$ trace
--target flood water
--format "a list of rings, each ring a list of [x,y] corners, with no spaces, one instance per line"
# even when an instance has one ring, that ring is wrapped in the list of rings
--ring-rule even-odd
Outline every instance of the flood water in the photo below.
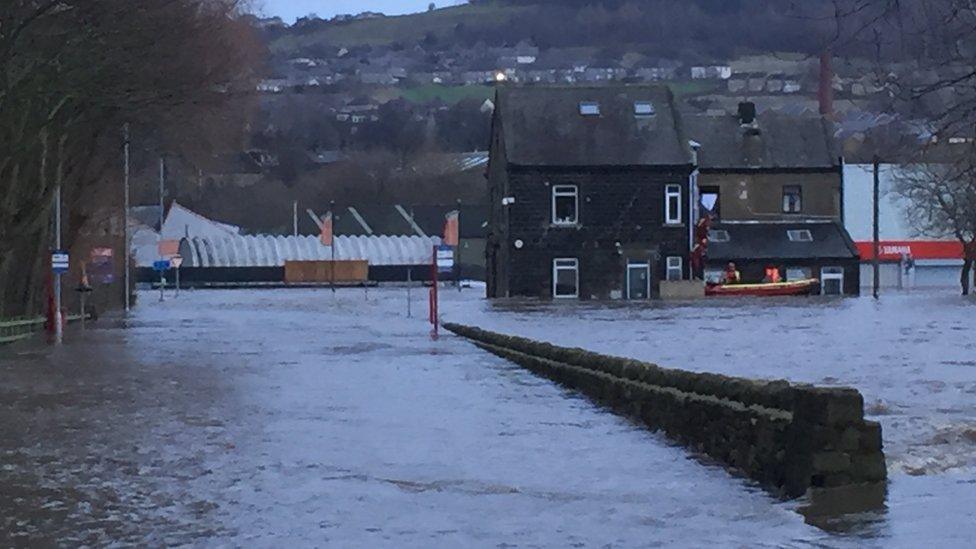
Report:
[[[104,320],[83,334],[72,328],[65,345],[55,350],[32,341],[0,349],[0,545],[125,545],[406,547],[903,546],[971,547],[976,541],[976,345],[971,326],[976,304],[945,294],[899,295],[882,300],[747,302],[639,306],[484,302],[477,291],[443,292],[446,319],[683,368],[854,386],[864,393],[871,417],[883,423],[891,480],[878,508],[841,510],[863,494],[843,495],[833,501],[779,501],[753,485],[570,392],[450,335],[432,342],[425,316],[426,297],[414,289],[413,318],[407,318],[405,289],[373,290],[192,291],[160,304],[150,292],[127,320]]]

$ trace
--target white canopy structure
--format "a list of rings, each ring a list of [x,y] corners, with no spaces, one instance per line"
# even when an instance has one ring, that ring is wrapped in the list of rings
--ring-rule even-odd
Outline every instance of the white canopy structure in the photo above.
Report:
[[[230,235],[222,237],[198,237],[182,238],[180,245],[180,254],[184,259],[183,267],[281,267],[286,261],[365,260],[372,266],[429,265],[432,260],[433,248],[442,242],[439,237],[399,236],[338,236],[333,239],[336,248],[334,258],[331,247],[322,245],[317,236]]]
[[[239,227],[215,221],[205,217],[184,207],[177,202],[173,201],[166,216],[161,232],[162,240],[175,240],[187,237],[196,237],[219,238],[228,236],[239,235],[241,231]]]

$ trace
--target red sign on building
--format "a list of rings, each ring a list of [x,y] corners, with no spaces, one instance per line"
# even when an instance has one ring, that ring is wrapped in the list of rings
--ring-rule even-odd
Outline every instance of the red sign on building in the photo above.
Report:
[[[924,260],[941,259],[946,260],[963,259],[963,245],[957,241],[881,241],[879,259],[883,261],[899,261],[904,255],[916,260]],[[855,242],[862,261],[870,261],[874,259],[873,242],[863,242]]]

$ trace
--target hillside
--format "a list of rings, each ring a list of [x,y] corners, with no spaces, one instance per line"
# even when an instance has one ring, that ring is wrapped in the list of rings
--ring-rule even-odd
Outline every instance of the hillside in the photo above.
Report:
[[[466,5],[437,9],[433,11],[399,16],[385,16],[381,18],[332,22],[316,21],[298,25],[290,32],[271,42],[270,47],[273,54],[300,52],[310,47],[327,45],[337,47],[378,46],[399,43],[406,44],[421,41],[430,35],[440,38],[451,36],[459,27],[474,26],[491,28],[503,25],[513,18],[525,14],[533,8],[493,3],[481,5]]]
[[[679,3],[667,0],[583,2],[509,1],[493,0],[402,16],[376,16],[334,20],[303,19],[283,33],[275,33],[269,47],[274,55],[317,55],[329,49],[386,46],[410,47],[420,42],[426,48],[440,51],[472,47],[480,43],[490,46],[512,45],[527,39],[542,48],[592,47],[606,49],[608,54],[635,51],[664,56],[678,56],[690,61],[703,61],[707,58],[727,58],[748,51],[801,51],[811,53],[820,48],[818,37],[830,32],[827,27],[821,28],[808,15],[824,2],[812,1],[799,8],[795,4],[769,0],[691,0]]]
[[[657,82],[669,85],[684,110],[701,113],[735,113],[740,101],[754,101],[759,109],[812,114],[819,113],[820,58],[825,30],[780,0],[606,0],[593,6],[592,0],[508,1],[495,0],[394,17],[369,12],[330,19],[304,18],[289,26],[276,19],[252,20],[264,37],[269,51],[268,73],[258,88],[261,107],[241,155],[224,161],[226,167],[210,178],[253,190],[256,210],[247,216],[255,226],[276,226],[284,221],[261,213],[262,209],[287,214],[294,198],[314,202],[326,200],[406,203],[421,194],[427,202],[481,201],[478,173],[440,173],[435,180],[423,171],[432,158],[455,158],[488,148],[493,94],[497,85],[522,84],[597,85],[609,83]],[[836,52],[831,79],[840,129],[864,133],[890,105],[883,83],[872,80],[873,66],[851,52]],[[189,189],[180,198],[190,205],[218,203],[221,198]],[[805,7],[827,4],[823,0],[812,0]]]

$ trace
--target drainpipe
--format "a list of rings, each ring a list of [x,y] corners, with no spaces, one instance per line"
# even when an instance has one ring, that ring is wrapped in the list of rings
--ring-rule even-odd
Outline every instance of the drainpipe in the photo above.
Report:
[[[845,160],[843,156],[839,156],[840,187],[839,200],[840,213],[840,219],[842,227],[846,228],[845,199],[845,189],[846,185],[845,172]]]
[[[692,165],[693,169],[689,177],[689,187],[688,198],[689,204],[688,227],[688,241],[689,259],[688,280],[693,280],[694,278],[690,263],[691,252],[693,251],[695,243],[695,229],[697,222],[697,216],[699,199],[698,193],[699,162],[698,160],[701,144],[693,140],[688,141],[692,154]]]

